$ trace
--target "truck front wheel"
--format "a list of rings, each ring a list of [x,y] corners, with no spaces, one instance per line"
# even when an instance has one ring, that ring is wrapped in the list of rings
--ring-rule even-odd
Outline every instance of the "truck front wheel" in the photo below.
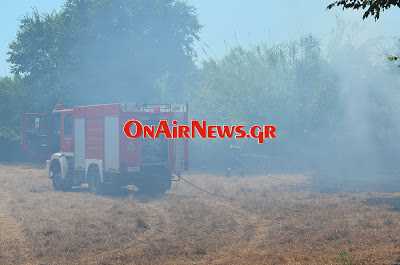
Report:
[[[72,187],[68,180],[62,178],[62,176],[61,169],[59,165],[56,165],[53,171],[52,181],[54,189],[57,190],[67,191],[71,189]]]

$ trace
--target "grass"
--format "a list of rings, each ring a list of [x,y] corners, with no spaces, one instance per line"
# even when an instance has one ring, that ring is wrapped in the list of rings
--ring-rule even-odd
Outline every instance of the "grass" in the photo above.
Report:
[[[230,198],[224,199],[214,197],[197,190],[183,182],[173,183],[172,189],[164,196],[157,198],[148,198],[135,191],[133,187],[124,190],[121,196],[97,196],[87,193],[86,187],[75,189],[71,192],[54,192],[44,169],[33,165],[10,165],[0,165],[0,264],[342,264],[337,260],[339,251],[345,250],[352,264],[397,264],[400,258],[400,239],[399,212],[391,211],[387,205],[367,204],[363,202],[376,198],[398,198],[400,193],[379,193],[371,192],[324,194],[317,191],[301,189],[291,184],[264,177],[240,178],[233,177],[228,179],[208,174],[191,174],[183,177],[203,188]],[[284,175],[277,177],[295,181],[308,181],[304,175]]]

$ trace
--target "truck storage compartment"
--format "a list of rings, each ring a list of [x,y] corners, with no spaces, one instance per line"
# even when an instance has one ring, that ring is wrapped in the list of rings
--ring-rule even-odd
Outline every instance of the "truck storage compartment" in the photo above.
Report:
[[[159,138],[153,139],[149,137],[141,139],[141,163],[144,164],[151,165],[164,164],[168,164],[169,161],[168,156],[168,139],[166,139],[164,134],[160,134]],[[142,119],[141,122],[144,125],[150,126],[154,125],[155,131],[156,131],[159,123],[162,118],[158,117],[149,117],[151,118]]]

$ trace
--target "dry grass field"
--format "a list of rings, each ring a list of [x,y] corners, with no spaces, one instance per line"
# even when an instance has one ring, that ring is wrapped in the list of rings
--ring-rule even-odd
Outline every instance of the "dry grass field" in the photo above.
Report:
[[[345,264],[336,261],[341,250],[349,252],[348,259],[353,264],[400,264],[400,214],[394,207],[399,201],[400,193],[382,193],[370,192],[325,194],[311,189],[301,189],[292,184],[279,181],[264,176],[247,178],[226,178],[204,174],[186,174],[187,179],[206,189],[233,199],[213,197],[196,189],[183,182],[175,183],[165,196],[149,198],[134,190],[134,186],[124,190],[122,196],[96,196],[89,193],[85,187],[77,188],[70,192],[60,192],[54,191],[44,169],[34,165],[3,165],[0,169],[0,264]],[[306,177],[298,175],[284,175],[276,177],[296,181],[307,181]]]

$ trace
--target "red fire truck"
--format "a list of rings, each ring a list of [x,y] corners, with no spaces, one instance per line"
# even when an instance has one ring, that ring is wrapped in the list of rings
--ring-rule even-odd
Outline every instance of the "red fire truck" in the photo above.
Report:
[[[130,120],[138,120],[144,125],[158,125],[160,120],[167,120],[172,126],[172,121],[176,120],[179,124],[184,125],[188,124],[188,104],[172,105],[168,104],[152,105],[146,104],[140,107],[133,103],[125,104],[111,104],[84,106],[78,106],[71,109],[64,109],[60,103],[53,112],[48,127],[45,114],[37,113],[26,113],[24,119],[24,126],[23,149],[38,157],[51,157],[46,162],[46,167],[55,190],[68,190],[83,183],[88,183],[89,192],[97,194],[112,190],[117,191],[123,186],[132,184],[145,193],[154,194],[163,193],[171,187],[171,181],[180,179],[180,172],[188,169],[188,144],[187,139],[168,139],[161,136],[156,139],[139,137],[133,139],[126,136],[123,129],[126,122]]]

